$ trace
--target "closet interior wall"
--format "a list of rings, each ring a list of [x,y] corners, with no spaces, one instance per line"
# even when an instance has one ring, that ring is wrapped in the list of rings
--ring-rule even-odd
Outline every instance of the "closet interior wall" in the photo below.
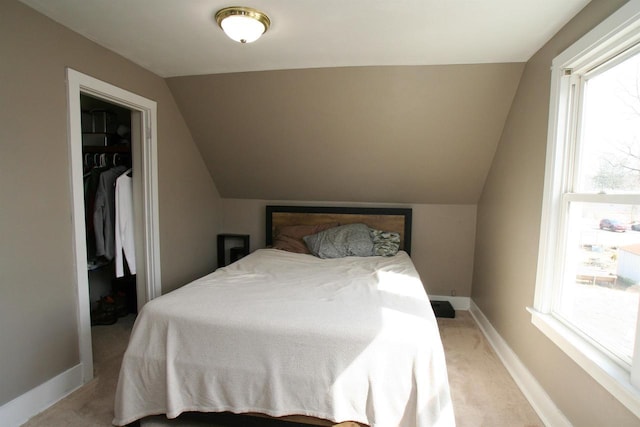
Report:
[[[97,170],[105,170],[113,168],[117,171],[128,170],[132,168],[131,154],[131,110],[87,95],[81,94],[82,123],[82,144],[85,193],[85,213],[88,271],[89,291],[92,315],[92,324],[94,324],[93,314],[99,309],[100,301],[114,293],[114,280],[116,276],[116,267],[115,258],[96,254],[96,234],[94,222],[95,202],[95,182]],[[135,276],[131,276],[125,262],[126,275],[133,280],[135,293]],[[94,170],[94,178],[90,176]],[[115,227],[113,227],[114,236],[115,240]],[[129,298],[135,300],[135,295]],[[90,179],[94,179],[93,185]]]

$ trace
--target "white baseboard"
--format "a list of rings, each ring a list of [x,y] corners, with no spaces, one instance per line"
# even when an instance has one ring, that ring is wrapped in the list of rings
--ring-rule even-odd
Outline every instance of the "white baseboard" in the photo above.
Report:
[[[447,301],[451,303],[452,307],[456,310],[468,311],[470,308],[470,301],[471,301],[469,297],[445,296],[433,295],[429,295],[429,299],[435,301]]]
[[[82,382],[82,365],[78,364],[44,383],[5,404],[0,407],[0,418],[3,426],[12,427],[17,427],[24,423],[34,416],[46,409],[83,385]]]
[[[497,354],[531,405],[546,426],[559,427],[570,427],[573,425],[569,421],[559,409],[535,378],[505,341],[498,333],[475,303],[470,300],[470,313]]]

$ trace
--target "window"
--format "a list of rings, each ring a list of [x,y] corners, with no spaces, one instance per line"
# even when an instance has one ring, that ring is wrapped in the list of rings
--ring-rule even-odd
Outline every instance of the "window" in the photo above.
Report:
[[[640,417],[640,240],[640,1],[633,0],[553,60],[549,135],[538,271],[532,321],[570,356],[633,412]]]

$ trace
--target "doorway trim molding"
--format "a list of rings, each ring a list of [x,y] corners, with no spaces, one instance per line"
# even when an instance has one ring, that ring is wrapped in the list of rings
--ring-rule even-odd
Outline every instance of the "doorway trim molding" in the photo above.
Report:
[[[93,361],[91,335],[90,304],[85,228],[84,197],[83,188],[81,115],[80,94],[87,94],[141,113],[142,125],[140,142],[142,186],[143,249],[144,258],[143,271],[146,281],[138,290],[144,290],[144,298],[138,298],[138,308],[154,298],[161,295],[161,280],[159,236],[158,182],[157,159],[157,106],[156,102],[74,70],[67,67],[68,109],[68,134],[71,171],[73,241],[78,307],[77,315],[78,325],[80,361],[82,368],[82,382],[86,383],[93,379]]]

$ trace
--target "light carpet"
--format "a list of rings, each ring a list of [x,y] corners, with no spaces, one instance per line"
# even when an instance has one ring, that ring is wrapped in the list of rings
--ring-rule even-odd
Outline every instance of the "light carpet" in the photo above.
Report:
[[[496,355],[469,313],[465,311],[457,311],[455,319],[438,318],[438,322],[446,355],[452,397],[458,427],[542,427],[543,424]],[[115,390],[120,365],[134,319],[132,314],[109,326],[96,326],[92,328],[95,377],[92,381],[26,423],[25,427],[70,427],[111,426]],[[188,414],[172,421],[162,417],[150,417],[142,422],[143,427],[167,426],[176,427],[206,426],[215,427],[240,426],[291,427],[292,423],[257,419],[235,418],[231,419],[204,417],[194,414]]]

